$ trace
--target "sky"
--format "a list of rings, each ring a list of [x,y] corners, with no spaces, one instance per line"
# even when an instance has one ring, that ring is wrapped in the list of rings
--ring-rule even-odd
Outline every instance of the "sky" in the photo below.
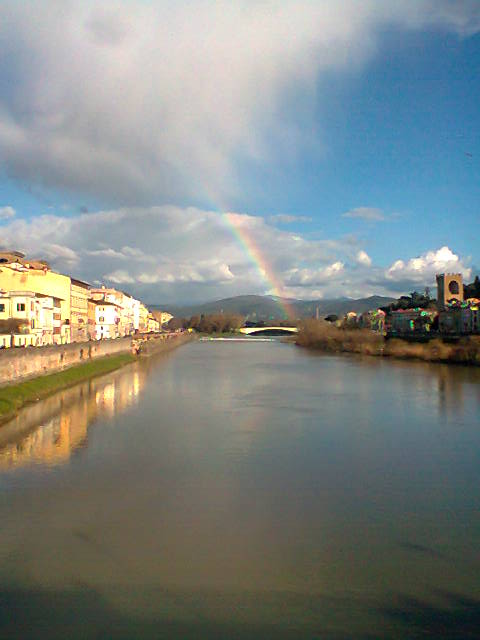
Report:
[[[434,286],[436,272],[461,272],[469,282],[480,270],[480,2],[474,0],[323,0],[175,1],[3,0],[0,11],[0,248],[19,250],[34,258],[46,258],[55,269],[96,284],[114,285],[154,304],[202,302],[242,294],[270,294],[303,299],[397,295]]]

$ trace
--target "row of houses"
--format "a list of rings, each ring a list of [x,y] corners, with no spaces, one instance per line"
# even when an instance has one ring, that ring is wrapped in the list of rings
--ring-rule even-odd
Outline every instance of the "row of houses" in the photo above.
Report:
[[[0,252],[0,347],[21,346],[39,346],[122,337],[138,333],[158,332],[163,322],[167,322],[171,315],[157,311],[154,316],[143,303],[126,293],[113,288],[93,287],[83,281],[52,271],[48,263],[40,260],[29,260],[20,252]]]
[[[435,333],[444,336],[463,336],[480,334],[480,299],[470,299],[461,303],[453,303],[443,310],[427,309],[418,309],[400,310],[392,312],[387,325],[387,335],[397,336],[431,334]]]
[[[394,336],[423,335],[434,334],[442,336],[453,336],[457,337],[480,334],[480,299],[474,298],[464,298],[464,287],[462,274],[456,273],[444,273],[436,275],[437,285],[437,299],[436,308],[399,310],[392,312],[387,328],[387,334]]]
[[[438,274],[437,279],[437,302],[435,307],[393,310],[387,314],[380,309],[369,311],[358,315],[354,312],[350,312],[337,324],[349,328],[367,328],[391,337],[426,337],[435,335],[459,337],[469,335],[480,334],[480,299],[474,298],[464,299],[464,290],[462,274]]]

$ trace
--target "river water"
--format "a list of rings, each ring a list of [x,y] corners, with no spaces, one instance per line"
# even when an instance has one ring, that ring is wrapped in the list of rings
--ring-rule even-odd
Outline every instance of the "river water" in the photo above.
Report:
[[[135,364],[56,395],[25,409],[15,421],[0,428],[0,638],[480,638],[480,371],[471,368],[310,353],[287,343],[245,342],[192,342],[169,354]]]

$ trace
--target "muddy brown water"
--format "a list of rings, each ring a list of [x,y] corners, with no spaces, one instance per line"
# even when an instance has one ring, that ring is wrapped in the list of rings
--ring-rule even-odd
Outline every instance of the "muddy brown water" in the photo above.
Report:
[[[253,342],[192,342],[174,352],[140,362],[55,395],[23,410],[15,420],[0,428],[0,638],[480,638],[480,371],[463,367],[311,353],[290,344]]]

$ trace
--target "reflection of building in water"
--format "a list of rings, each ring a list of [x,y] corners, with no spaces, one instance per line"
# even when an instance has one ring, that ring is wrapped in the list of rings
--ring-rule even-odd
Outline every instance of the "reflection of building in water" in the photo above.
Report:
[[[457,367],[449,365],[441,365],[435,364],[435,371],[437,375],[438,391],[438,397],[439,411],[440,415],[451,413],[458,415],[463,415],[464,393],[464,387],[467,380],[464,371]]]
[[[86,446],[88,427],[95,420],[101,418],[110,419],[121,413],[129,406],[137,402],[147,374],[145,370],[138,368],[129,368],[99,379],[95,379],[59,393],[21,411],[16,419],[2,426],[3,446],[0,440],[0,470],[32,464],[58,465],[66,462],[75,450]]]
[[[54,416],[18,442],[7,445],[0,453],[0,468],[5,467],[22,465],[28,462],[39,462],[49,465],[56,465],[69,459],[72,451],[81,446],[86,441],[88,424],[87,419],[86,403],[82,402],[64,410],[58,415]]]
[[[144,381],[141,377],[141,373],[137,369],[127,378],[121,377],[105,385],[95,393],[95,403],[97,408],[105,415],[112,417],[121,412],[138,401],[139,394]],[[144,376],[146,372],[141,372]]]

